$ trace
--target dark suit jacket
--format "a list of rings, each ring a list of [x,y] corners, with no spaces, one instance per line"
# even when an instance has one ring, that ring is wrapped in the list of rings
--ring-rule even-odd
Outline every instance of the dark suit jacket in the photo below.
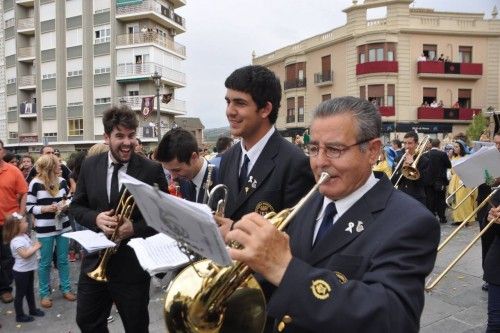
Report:
[[[78,223],[96,232],[102,231],[96,225],[96,218],[99,213],[112,209],[109,204],[106,185],[108,162],[108,152],[85,159],[82,165],[77,184],[76,190],[69,210]],[[139,264],[134,252],[127,244],[128,239],[124,239],[120,244],[116,253],[112,255],[107,267],[107,273],[109,281],[118,282],[137,283],[149,278]],[[162,191],[167,192],[167,182],[162,168],[160,164],[144,158],[136,154],[133,154],[128,165],[127,174],[151,185],[156,183]],[[137,207],[131,216],[134,224],[134,237],[146,237],[156,234],[155,230],[147,225]],[[96,267],[98,259],[98,253],[86,255],[82,263],[81,272],[85,273],[91,271]]]
[[[395,190],[387,177],[376,175],[381,178],[376,185],[350,208],[318,242],[315,246],[311,247],[315,222],[323,201],[323,196],[318,193],[300,210],[289,226],[288,231],[293,257],[278,288],[274,292],[268,305],[268,314],[279,321],[287,314],[293,319],[283,332],[323,332],[327,333],[336,332],[418,332],[420,318],[424,304],[424,279],[433,269],[440,232],[438,222],[427,209],[402,192]],[[319,299],[312,291],[312,285],[317,284],[330,287],[326,297],[318,289]],[[342,281],[342,275],[348,280]]]
[[[484,272],[484,280],[488,282],[496,285],[500,285],[500,267],[499,263],[500,259],[500,224],[494,224],[489,230],[488,232],[493,231],[495,235],[493,242],[488,250],[483,266]],[[497,191],[493,197],[492,202],[495,207],[500,205],[500,191]],[[483,221],[484,225],[488,223],[487,221]],[[487,213],[484,218],[485,220],[487,217]]]
[[[238,178],[242,151],[240,144],[236,144],[223,154],[219,171],[219,182],[228,186],[229,190],[228,200],[225,211],[225,216],[237,221],[244,215],[257,210],[261,213],[272,211],[278,212],[282,209],[292,207],[307,193],[314,183],[314,179],[308,159],[300,149],[286,140],[276,131],[269,139],[266,145],[249,174],[254,181],[254,186],[249,183],[239,191]]]
[[[408,179],[403,176],[400,181],[398,185],[398,189],[418,200],[425,205],[425,200],[426,196],[425,191],[425,185],[429,182],[427,179],[429,176],[429,159],[426,152],[424,153],[419,160],[417,164],[417,168],[420,173],[420,178],[417,180],[412,180]],[[399,178],[400,178],[402,167],[402,165],[395,173],[392,178],[392,182],[396,183]],[[394,161],[394,167],[398,164],[402,156]]]
[[[202,203],[204,195],[204,188],[200,189],[199,193],[197,198],[196,195],[196,189],[193,188],[190,180],[186,179],[179,179],[178,182],[180,188],[181,196],[187,200],[194,202]],[[212,181],[212,185],[211,185],[209,190],[213,188],[217,184],[218,180],[218,167],[214,166],[211,177]],[[207,166],[202,183],[204,187],[207,180],[208,172],[208,168]]]
[[[432,186],[438,182],[444,185],[448,185],[447,173],[447,169],[451,168],[451,163],[449,158],[447,154],[443,151],[436,149],[431,149],[427,154],[429,162],[428,173],[428,177],[426,177],[427,182],[426,186]]]

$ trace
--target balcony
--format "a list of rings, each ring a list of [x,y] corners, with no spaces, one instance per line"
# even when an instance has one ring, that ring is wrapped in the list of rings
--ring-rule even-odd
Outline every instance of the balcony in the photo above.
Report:
[[[37,143],[38,141],[38,135],[35,133],[22,133],[24,134],[19,134],[19,143]]]
[[[19,117],[22,118],[36,118],[37,116],[36,103],[28,103],[24,102],[20,104],[19,111]]]
[[[25,7],[34,7],[34,0],[16,0],[16,4],[18,4]]]
[[[393,106],[381,106],[378,108],[381,116],[386,117],[395,116],[395,107]]]
[[[23,47],[18,49],[18,54],[17,52],[18,59],[19,61],[26,62],[33,62],[35,59],[35,50],[34,46],[31,46],[27,47]]]
[[[32,17],[29,18],[19,19],[17,21],[17,32],[20,33],[27,35],[35,35],[35,31],[34,18]]]
[[[130,46],[151,43],[175,53],[180,56],[184,58],[186,57],[186,47],[166,37],[160,35],[156,32],[140,32],[142,33],[128,34],[118,35],[116,45],[119,46]]]
[[[356,75],[361,75],[377,73],[398,73],[398,61],[374,61],[370,62],[361,63],[356,65]]]
[[[323,86],[332,85],[333,83],[333,72],[331,71],[328,71],[324,72],[314,73],[314,81],[316,86]]]
[[[287,115],[286,122],[287,123],[294,123],[295,121],[295,116],[294,114],[292,115]]]
[[[185,19],[172,11],[165,5],[163,5],[159,2],[152,0],[136,1],[125,0],[121,1],[117,1],[116,15],[116,19],[121,20],[125,22],[132,21],[146,20],[147,19],[152,20],[161,25],[173,29],[177,33],[181,33],[186,32]]]
[[[299,79],[289,80],[284,82],[284,90],[292,89],[305,88],[307,83],[305,78],[301,79]]]
[[[186,106],[186,102],[181,100],[171,99],[168,103],[164,103],[160,101],[160,109],[161,113],[165,113],[175,115],[187,115]],[[119,98],[119,100],[127,104],[132,110],[137,111],[141,111],[142,101],[142,97],[152,97],[150,96],[124,96]],[[156,96],[154,99],[154,108],[156,111]]]
[[[117,81],[121,83],[141,81],[151,80],[151,76],[157,71],[162,76],[161,80],[174,87],[184,87],[186,84],[186,80],[185,73],[180,72],[173,69],[162,66],[158,64],[149,62],[150,63],[134,64],[117,64],[117,73],[116,77]]]
[[[18,86],[20,90],[35,90],[36,88],[36,79],[35,75],[27,75],[21,77],[18,83]]]
[[[170,2],[172,3],[175,9],[186,5],[186,0],[171,0]]]
[[[481,113],[481,109],[469,108],[442,108],[422,107],[417,108],[417,116],[418,120],[446,120],[471,121],[474,115]]]
[[[473,80],[477,80],[481,78],[483,73],[483,68],[482,63],[459,63],[436,61],[421,61],[417,63],[417,75],[421,78],[431,78],[454,79]]]

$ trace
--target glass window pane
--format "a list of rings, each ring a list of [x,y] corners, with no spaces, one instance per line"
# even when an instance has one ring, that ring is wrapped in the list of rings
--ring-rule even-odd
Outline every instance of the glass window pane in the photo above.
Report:
[[[377,61],[383,61],[384,59],[384,53],[382,48],[378,48],[380,49],[377,49]]]
[[[369,52],[369,62],[376,61],[376,50],[374,49],[370,49]]]

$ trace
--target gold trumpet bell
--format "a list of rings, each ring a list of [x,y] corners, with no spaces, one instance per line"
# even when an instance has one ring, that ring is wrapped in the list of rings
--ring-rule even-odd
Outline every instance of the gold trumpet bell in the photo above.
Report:
[[[402,168],[402,172],[405,178],[412,180],[417,180],[420,178],[420,174],[417,168],[411,167],[413,166],[403,166]]]
[[[228,296],[220,308],[214,308],[209,304],[212,294],[200,295],[208,291],[203,281],[210,281],[217,276],[225,274],[225,270],[231,269],[231,267],[217,267],[209,260],[202,260],[187,267],[179,273],[169,286],[165,302],[165,319],[168,332],[172,333],[176,332],[219,333],[229,333],[239,332],[258,333],[263,332],[266,318],[265,297],[257,280],[251,275],[237,288],[235,292]],[[200,275],[208,277],[200,280]]]

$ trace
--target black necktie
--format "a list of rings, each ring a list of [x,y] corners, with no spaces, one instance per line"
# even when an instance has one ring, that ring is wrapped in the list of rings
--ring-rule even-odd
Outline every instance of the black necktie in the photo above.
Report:
[[[113,170],[112,179],[111,177],[110,198],[110,206],[115,209],[118,203],[119,191],[118,173],[119,169],[124,165],[120,163],[116,163],[112,163],[114,169]]]
[[[250,160],[249,159],[247,155],[245,153],[244,157],[244,161],[242,166],[240,170],[239,179],[239,186],[240,190],[241,190],[247,180],[248,170],[248,164]]]
[[[326,233],[333,225],[333,219],[337,212],[336,207],[334,202],[330,202],[327,206],[324,213],[324,217],[323,218],[315,240],[314,245],[318,243],[318,242]]]
[[[189,181],[190,187],[190,193],[191,191],[190,197],[190,201],[195,202],[197,202],[197,198],[196,193],[197,186],[191,181]]]

